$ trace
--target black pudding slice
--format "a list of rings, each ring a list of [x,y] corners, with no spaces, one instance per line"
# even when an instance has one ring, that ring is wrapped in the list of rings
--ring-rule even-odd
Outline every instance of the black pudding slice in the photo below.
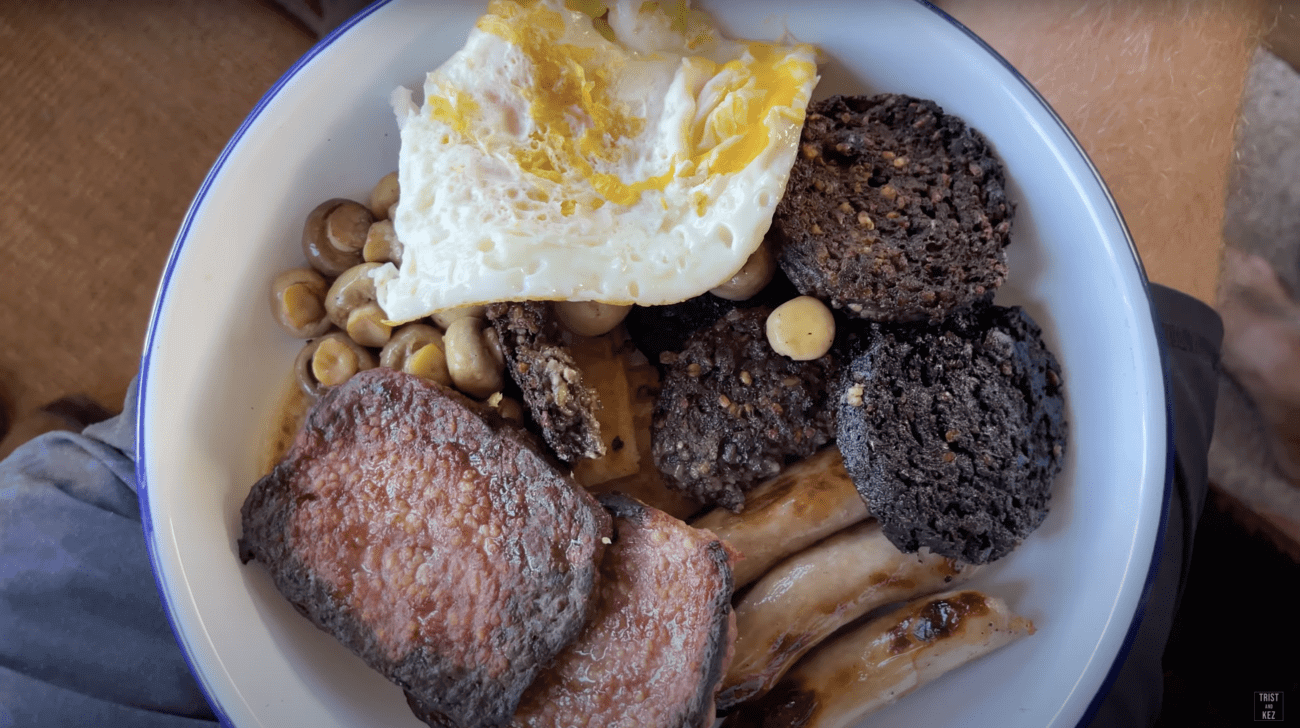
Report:
[[[761,307],[731,309],[711,326],[693,333],[680,352],[663,355],[664,375],[652,419],[652,455],[667,484],[690,495],[702,503],[720,505],[737,512],[744,506],[744,492],[776,474],[791,461],[808,457],[834,437],[834,425],[831,389],[837,373],[834,353],[809,361],[794,361],[773,351],[766,337],[765,322],[772,309]]]
[[[664,369],[659,360],[661,353],[681,351],[692,334],[715,323],[732,309],[765,306],[773,308],[799,295],[798,291],[778,268],[770,284],[750,299],[739,301],[726,300],[707,292],[679,303],[655,306],[634,306],[626,319],[626,330],[635,345],[662,373]]]
[[[873,96],[836,96],[810,104],[801,138],[800,150],[773,220],[779,264],[801,293],[815,296],[854,316],[873,321],[937,321],[982,299],[1003,283],[1007,273],[1006,248],[1014,210],[1004,190],[1004,171],[987,141],[959,118],[945,113],[935,102],[894,94]]]
[[[1040,329],[1022,309],[982,304],[935,325],[874,325],[862,352],[848,366],[837,386],[838,441],[848,472],[892,543],[907,553],[926,546],[933,552],[975,565],[1005,556],[1044,520],[1048,509],[1049,490],[1062,465],[1067,437],[1061,374],[1058,363],[1042,341]]]

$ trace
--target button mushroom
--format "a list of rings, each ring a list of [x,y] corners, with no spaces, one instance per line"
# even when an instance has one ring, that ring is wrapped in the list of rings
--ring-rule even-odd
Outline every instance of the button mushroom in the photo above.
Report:
[[[334,198],[318,205],[308,216],[303,229],[302,248],[307,260],[312,267],[327,277],[338,276],[349,268],[362,262],[362,251],[370,225],[374,222],[374,217],[366,207],[354,201],[338,198]]]
[[[377,303],[375,285],[370,273],[381,265],[377,263],[362,263],[346,270],[334,282],[325,296],[325,308],[331,321],[350,336],[359,345],[373,347],[381,347],[389,341],[393,328],[385,322],[386,316]]]
[[[453,384],[449,371],[445,354],[443,333],[433,326],[417,323],[409,323],[398,328],[380,353],[380,365],[449,386]]]
[[[363,248],[363,258],[365,262],[391,262],[395,265],[401,265],[402,246],[396,235],[393,224],[391,220],[378,220],[370,226]]]
[[[475,317],[464,317],[452,322],[444,334],[445,351],[450,375],[456,388],[473,397],[484,399],[501,390],[504,385],[505,362],[494,329],[485,330],[485,320]]]
[[[399,185],[398,172],[394,171],[386,175],[378,181],[369,196],[369,208],[373,216],[377,219],[382,220],[390,217],[390,208],[397,204],[399,197]]]
[[[373,368],[376,364],[373,354],[353,341],[341,332],[335,332],[309,342],[301,349],[295,361],[295,376],[302,390],[314,397],[318,397],[327,389],[341,384],[358,372]]]
[[[737,301],[750,299],[768,285],[774,276],[776,265],[774,258],[768,245],[765,241],[747,260],[740,270],[728,280],[710,291],[714,295],[724,299]]]
[[[319,336],[328,331],[332,323],[327,314],[324,303],[329,284],[318,272],[310,268],[296,268],[282,272],[273,280],[271,290],[271,304],[275,319],[287,333],[297,338],[307,339]]]
[[[430,317],[436,325],[446,331],[454,321],[465,317],[482,318],[485,316],[486,306],[480,305],[472,305],[449,309],[432,314]]]
[[[564,326],[574,333],[583,336],[599,336],[607,333],[625,319],[631,309],[631,305],[619,305],[590,301],[556,301],[554,307],[557,317]]]
[[[490,407],[494,408],[501,417],[517,424],[525,424],[525,414],[522,403],[511,397],[505,396],[502,392],[497,392],[488,398],[486,402]]]

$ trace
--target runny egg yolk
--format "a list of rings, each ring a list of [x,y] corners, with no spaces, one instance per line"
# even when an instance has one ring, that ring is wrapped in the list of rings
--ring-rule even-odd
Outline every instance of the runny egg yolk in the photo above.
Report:
[[[690,132],[694,154],[691,161],[710,173],[733,174],[748,166],[769,143],[770,115],[776,114],[797,127],[804,121],[804,107],[796,105],[796,100],[811,80],[812,74],[806,63],[777,51],[772,44],[753,42],[746,45],[748,53],[744,58],[730,61],[720,67],[707,59],[691,59],[707,65],[703,73],[714,78],[706,85],[703,93],[711,98],[701,101],[701,108],[709,108],[711,99],[718,100],[706,116],[696,118]]]

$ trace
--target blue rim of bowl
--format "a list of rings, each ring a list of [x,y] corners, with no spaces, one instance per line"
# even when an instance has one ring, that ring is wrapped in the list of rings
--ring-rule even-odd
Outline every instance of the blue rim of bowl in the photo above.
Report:
[[[174,615],[175,609],[161,581],[154,527],[148,501],[147,461],[144,431],[150,360],[166,294],[193,221],[225,163],[245,134],[284,87],[306,66],[350,29],[393,0],[378,0],[342,24],[319,41],[278,79],[259,100],[225,146],[203,181],[184,218],[167,261],[152,309],[142,355],[137,396],[136,443],[136,475],[143,530],[156,586],[163,602],[169,623],[191,672],[221,725],[235,727],[217,701],[203,673],[197,669],[189,643],[178,628]],[[1146,611],[1154,584],[1166,532],[1174,469],[1174,430],[1166,343],[1157,318],[1146,272],[1123,215],[1093,162],[1069,128],[1039,91],[1008,61],[974,32],[927,0],[912,0],[928,9],[963,33],[999,63],[1034,96],[1066,136],[1097,182],[1119,224],[1142,283],[1160,358],[1166,406],[1166,463],[1161,512],[1153,553],[1136,610],[1117,655],[1077,726],[1085,727],[1093,720],[1116,680],[1131,650]]]
[[[216,700],[204,674],[197,669],[191,646],[179,629],[174,615],[175,609],[161,580],[154,526],[148,502],[148,485],[146,469],[145,402],[152,353],[164,302],[177,264],[195,218],[226,162],[246,133],[285,86],[295,78],[302,70],[346,32],[392,0],[378,0],[346,21],[315,44],[276,81],[259,100],[225,146],[206,176],[184,218],[167,261],[153,306],[143,350],[137,395],[136,444],[136,472],[138,497],[141,505],[142,525],[155,582],[164,605],[168,620],[188,666],[205,698],[221,725],[235,728],[233,723]]]

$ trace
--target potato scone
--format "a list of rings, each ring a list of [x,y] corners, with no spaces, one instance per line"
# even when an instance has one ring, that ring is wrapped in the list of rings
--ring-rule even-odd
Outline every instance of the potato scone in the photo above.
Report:
[[[1007,276],[1006,248],[1014,210],[1004,191],[1004,172],[987,141],[958,118],[947,114],[934,102],[900,95],[884,94],[875,96],[836,96],[811,104],[802,133],[801,150],[772,222],[779,241],[779,265],[803,294],[815,296],[853,316],[876,321],[937,320],[968,305],[996,289]]]
[[[265,564],[280,592],[306,617],[404,689],[412,706],[430,725],[463,727],[506,725],[524,691],[541,669],[579,633],[589,614],[598,567],[612,519],[593,498],[540,454],[529,436],[446,387],[383,367],[360,373],[322,396],[283,461],[253,487],[242,508],[241,559]]]
[[[914,552],[924,545],[933,552],[972,564],[986,563],[1007,554],[1046,518],[1050,487],[1063,463],[1067,432],[1060,365],[1041,339],[1040,327],[1022,310],[983,303],[934,325],[875,325],[863,351],[847,366],[837,391],[838,445],[849,473],[888,537],[901,551]]]
[[[526,692],[512,724],[517,728],[706,728],[714,723],[714,692],[724,672],[733,641],[731,552],[710,532],[694,528],[662,512],[619,494],[606,494],[599,499],[614,517],[614,535],[601,563],[601,576],[592,617],[584,630]]]
[[[685,494],[668,486],[654,463],[652,452],[652,428],[653,412],[660,390],[660,381],[657,369],[634,352],[623,353],[629,388],[629,403],[633,414],[634,444],[638,452],[638,472],[588,487],[596,495],[615,492],[624,494],[678,518],[685,519],[700,511],[700,504]]]

